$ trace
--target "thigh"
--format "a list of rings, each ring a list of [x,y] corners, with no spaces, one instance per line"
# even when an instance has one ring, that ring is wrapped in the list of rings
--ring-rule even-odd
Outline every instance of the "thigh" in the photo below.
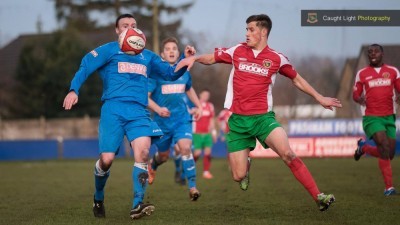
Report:
[[[364,116],[363,119],[363,128],[366,135],[368,139],[372,139],[375,133],[382,131],[385,131],[386,133],[386,128],[384,123],[380,117],[370,116]]]
[[[202,134],[198,134],[194,133],[193,136],[193,145],[195,150],[201,150],[203,146],[202,145]]]
[[[273,130],[264,141],[270,148],[274,151],[287,163],[289,162],[296,157],[294,153],[291,149],[289,143],[288,138],[286,133],[282,127],[278,127]]]
[[[123,139],[124,135],[124,130],[122,124],[121,118],[115,112],[116,109],[111,105],[106,102],[102,106],[100,119],[99,124],[99,152],[102,153],[110,152],[113,153],[118,154],[118,151]]]

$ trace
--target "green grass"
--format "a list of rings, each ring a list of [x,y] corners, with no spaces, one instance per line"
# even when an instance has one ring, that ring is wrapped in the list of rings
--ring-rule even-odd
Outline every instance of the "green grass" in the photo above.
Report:
[[[132,222],[129,217],[132,193],[131,173],[133,164],[132,159],[119,159],[114,162],[106,189],[105,203],[107,215],[106,219],[94,219],[91,209],[94,186],[93,175],[94,160],[66,160],[19,162],[0,162],[0,224],[74,224],[126,224],[130,223],[141,224],[249,224],[400,224],[400,196],[384,197],[382,177],[378,169],[377,160],[373,158],[363,158],[358,163],[351,159],[303,159],[310,170],[322,191],[335,194],[337,202],[326,212],[319,212],[316,205],[308,194],[295,179],[288,168],[279,159],[254,159],[251,170],[251,182],[248,192],[241,191],[237,183],[232,181],[226,160],[222,159],[213,159],[212,170],[215,178],[211,180],[198,179],[198,187],[202,194],[198,202],[190,202],[187,188],[177,185],[173,181],[173,163],[169,162],[160,167],[154,184],[148,187],[145,200],[155,204],[156,210],[152,216]],[[395,184],[399,182],[400,168],[396,158],[392,164]],[[202,162],[199,160],[197,172],[201,175]]]

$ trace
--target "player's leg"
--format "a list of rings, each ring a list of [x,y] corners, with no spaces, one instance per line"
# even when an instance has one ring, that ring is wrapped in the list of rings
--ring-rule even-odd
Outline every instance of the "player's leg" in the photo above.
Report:
[[[229,166],[230,166],[233,179],[238,182],[239,182],[239,185],[242,190],[247,190],[250,182],[249,175],[249,170],[250,166],[249,161],[249,154],[250,150],[248,149],[243,149],[245,150],[241,150],[233,152],[229,152],[228,155]]]
[[[172,137],[170,133],[164,133],[164,134],[156,143],[157,151],[154,155],[149,161],[148,170],[149,176],[148,183],[151,184],[153,183],[155,178],[158,167],[168,160],[170,152],[169,149],[172,141]]]
[[[183,179],[183,181],[186,182],[185,178],[181,176],[185,176],[184,175],[182,172],[182,165],[181,167],[182,162],[182,158],[180,152],[179,146],[176,143],[173,147],[174,149],[173,153],[173,157],[174,161],[175,169],[174,181],[179,184],[183,183],[182,182],[182,177]]]
[[[110,169],[115,156],[118,152],[119,146],[122,141],[124,136],[124,132],[122,127],[119,122],[118,118],[114,117],[110,110],[117,109],[108,103],[102,105],[102,109],[99,127],[99,151],[100,155],[99,160],[95,163],[94,174],[95,188],[93,208],[93,212],[95,217],[105,217],[104,198],[104,190],[107,181],[110,174]]]
[[[189,190],[189,196],[192,201],[196,201],[200,196],[200,192],[198,190],[196,186],[196,167],[194,159],[191,150],[192,144],[192,140],[188,138],[182,138],[177,141],[178,148],[182,157],[182,162],[183,172],[186,177]]]
[[[132,219],[136,219],[140,218],[145,215],[149,215],[153,212],[155,208],[153,204],[147,203],[142,203],[145,195],[146,189],[148,182],[148,164],[149,152],[151,141],[151,137],[139,137],[130,142],[133,149],[135,157],[135,161],[132,174],[133,182],[133,190],[134,196],[132,208],[130,215]]]
[[[396,194],[395,190],[393,186],[392,175],[391,161],[390,157],[391,153],[391,145],[388,137],[387,136],[385,131],[379,131],[381,132],[376,132],[373,136],[373,140],[374,140],[377,146],[377,148],[380,154],[380,158],[378,160],[379,167],[382,174],[385,185],[384,196],[388,196]]]
[[[287,135],[282,127],[277,127],[271,131],[265,140],[265,144],[267,144],[270,148],[276,152],[287,165],[290,169],[296,178],[304,187],[309,193],[319,206],[321,211],[326,210],[330,205],[335,200],[333,195],[326,195],[320,192],[311,174],[306,166],[300,158],[296,156],[294,152],[290,148]]]
[[[193,133],[193,155],[195,163],[200,158],[203,146],[203,136],[204,135],[200,134]]]
[[[211,166],[212,150],[213,141],[212,136],[211,134],[207,134],[205,135],[204,136],[204,147],[203,166],[203,178],[210,179],[214,178],[210,171]]]

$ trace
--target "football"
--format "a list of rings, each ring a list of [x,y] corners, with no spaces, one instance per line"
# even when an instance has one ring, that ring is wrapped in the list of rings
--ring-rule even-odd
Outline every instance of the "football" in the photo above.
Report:
[[[145,47],[146,42],[146,38],[144,34],[141,30],[136,28],[131,28],[133,29],[127,29],[120,34],[118,40],[120,49],[127,54],[135,55],[141,53]]]

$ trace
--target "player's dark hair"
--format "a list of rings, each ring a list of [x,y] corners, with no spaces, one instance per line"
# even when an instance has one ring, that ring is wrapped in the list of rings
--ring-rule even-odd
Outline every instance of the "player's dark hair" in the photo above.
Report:
[[[133,15],[131,14],[123,14],[119,16],[118,17],[116,20],[115,27],[118,27],[119,20],[123,19],[124,18],[133,18],[134,19]]]
[[[161,50],[162,52],[164,48],[167,43],[175,43],[179,48],[179,43],[177,39],[174,37],[167,37],[169,38],[165,38],[162,42],[161,46]]]
[[[268,15],[262,14],[258,14],[260,15],[253,15],[247,18],[246,22],[247,24],[253,22],[257,22],[256,25],[257,26],[262,28],[266,28],[268,30],[267,37],[268,37],[271,31],[272,27],[272,21]]]
[[[379,47],[382,53],[383,51],[384,53],[383,47],[381,45],[374,43],[376,44],[372,44],[368,47]]]

